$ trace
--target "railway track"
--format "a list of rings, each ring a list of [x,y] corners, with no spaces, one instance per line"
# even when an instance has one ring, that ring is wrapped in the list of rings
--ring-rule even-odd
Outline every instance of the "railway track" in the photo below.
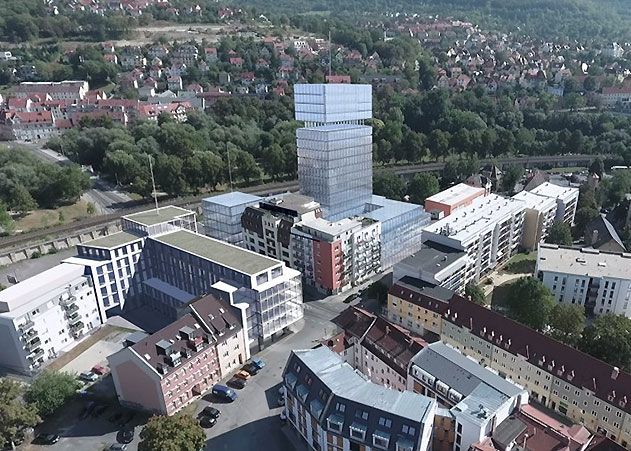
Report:
[[[133,207],[119,210],[115,213],[85,219],[71,223],[25,233],[9,237],[0,238],[0,247],[2,251],[15,249],[28,244],[33,244],[47,239],[64,237],[78,231],[94,229],[114,223],[119,220],[121,216],[145,210],[152,205],[151,199],[137,204]],[[539,164],[579,165],[583,163],[588,164],[595,157],[592,155],[561,155],[557,156],[540,156],[512,157],[497,159],[486,159],[480,160],[481,165],[495,162],[500,165],[513,164],[520,164],[526,167]],[[239,189],[243,192],[260,195],[267,195],[287,190],[292,191],[298,190],[298,184],[297,180],[283,182],[269,183]],[[390,170],[401,175],[412,174],[420,172],[431,172],[443,170],[444,162],[389,167],[375,167],[375,172]],[[203,198],[215,195],[223,194],[223,192],[173,199],[161,202],[162,206],[171,205],[184,207],[199,204]]]

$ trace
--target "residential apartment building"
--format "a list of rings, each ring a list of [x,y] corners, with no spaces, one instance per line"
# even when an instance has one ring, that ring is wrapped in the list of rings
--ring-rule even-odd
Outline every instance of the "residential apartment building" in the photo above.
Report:
[[[522,191],[513,196],[513,199],[525,202],[526,207],[524,217],[524,221],[521,246],[527,250],[532,250],[536,249],[538,244],[544,241],[548,234],[549,229],[555,221],[557,210],[557,203],[554,198],[545,196],[538,195],[528,191]]]
[[[237,192],[232,192],[216,196],[206,198],[202,200],[202,208],[205,234],[213,238],[237,245],[243,245],[243,234],[241,224],[241,217],[247,207],[255,205],[263,199],[261,197],[245,193]]]
[[[244,239],[244,247],[257,253],[281,260],[289,267],[300,269],[302,264],[294,265],[294,258],[292,254],[292,227],[303,220],[319,218],[321,214],[320,205],[310,197],[292,193],[288,193],[261,201],[257,204],[247,207],[241,217],[241,223]]]
[[[372,118],[372,93],[370,85],[331,84],[294,84],[295,114],[296,120],[304,122],[305,126],[297,130],[298,175],[301,193],[312,197],[321,204],[324,213],[324,217],[333,221],[363,213],[364,205],[372,199],[372,127],[363,125],[365,120]]]
[[[64,260],[68,262],[82,265],[88,268],[87,272],[92,276],[102,321],[105,321],[108,311],[117,312],[124,308],[126,300],[138,294],[138,290],[135,282],[140,257],[147,237],[174,230],[185,229],[193,231],[198,230],[194,212],[176,206],[168,206],[155,209],[123,216],[121,220],[122,231],[77,245],[77,256]]]
[[[631,254],[625,253],[611,253],[589,248],[581,249],[548,244],[541,244],[538,250],[535,274],[552,293],[558,303],[568,303],[584,306],[588,315],[609,313],[631,317]]]
[[[556,221],[562,221],[571,225],[573,225],[579,194],[579,189],[571,187],[564,187],[553,184],[549,182],[545,182],[531,190],[530,193],[549,198],[555,199],[557,203],[557,208],[555,218]]]
[[[392,389],[403,391],[407,389],[407,371],[410,360],[428,343],[419,337],[414,337],[405,329],[358,307],[349,307],[331,321],[341,329],[344,346],[336,346],[336,342],[326,345],[342,356],[347,363],[367,377],[373,382]]]
[[[12,90],[12,96],[19,98],[29,98],[33,96],[38,96],[43,99],[48,98],[51,100],[81,100],[85,97],[89,90],[89,85],[87,81],[80,81],[70,80],[72,81],[50,82],[22,82]]]
[[[291,231],[293,266],[302,272],[306,282],[324,293],[330,294],[342,292],[361,283],[381,271],[381,226],[379,222],[368,218],[348,218],[333,222],[320,218],[310,218],[302,221],[294,226]]]
[[[429,241],[426,241],[419,251],[394,265],[393,272],[393,280],[396,281],[408,276],[419,280],[431,286],[440,286],[463,294],[465,287],[465,278],[469,262],[467,254],[463,251]]]
[[[427,397],[407,391],[400,392],[370,382],[335,353],[325,346],[310,350],[292,351],[283,373],[283,381],[286,392],[286,408],[290,426],[305,440],[309,450],[360,450],[423,451],[431,449],[431,440],[436,402]]]
[[[71,349],[88,333],[102,324],[98,311],[97,301],[91,277],[85,274],[83,266],[63,263],[0,291],[0,366],[24,374],[33,374],[50,360]]]
[[[602,101],[604,106],[610,108],[616,108],[620,107],[624,109],[627,109],[631,107],[631,87],[627,86],[622,86],[620,87],[602,87],[600,98]]]
[[[118,399],[122,405],[164,415],[172,415],[200,397],[216,383],[227,376],[250,357],[239,310],[222,300],[207,295],[191,303],[183,316],[159,331],[138,340],[129,340],[121,351],[107,357]]]
[[[435,428],[434,449],[452,449],[456,451],[468,451],[471,445],[493,435],[497,426],[528,402],[528,393],[524,388],[501,377],[468,358],[453,348],[441,342],[436,342],[420,350],[410,361],[407,383],[408,390],[436,399],[437,403],[441,408],[436,414],[441,418],[436,422],[440,427]]]
[[[463,207],[470,205],[477,198],[487,194],[484,188],[472,186],[462,183],[456,185],[427,198],[424,205],[426,211],[439,217],[449,216],[450,214]]]
[[[390,290],[388,304],[389,316],[393,315],[389,308],[398,309],[405,304],[407,311],[415,312],[421,298],[423,302],[422,315],[436,314],[434,330],[438,330],[442,341],[507,379],[523,386],[529,392],[530,397],[546,407],[552,409],[585,426],[591,431],[605,435],[627,449],[631,449],[631,383],[631,374],[590,356],[466,299],[456,294],[446,301],[441,298],[429,296],[427,292],[415,290],[413,286],[396,283]]]
[[[469,263],[465,273],[464,285],[471,281],[476,282],[486,275],[499,265],[503,264],[517,251],[521,241],[524,217],[525,203],[516,199],[504,198],[494,194],[476,198],[469,206],[461,208],[443,219],[434,222],[423,229],[424,240],[436,243],[466,252]]]

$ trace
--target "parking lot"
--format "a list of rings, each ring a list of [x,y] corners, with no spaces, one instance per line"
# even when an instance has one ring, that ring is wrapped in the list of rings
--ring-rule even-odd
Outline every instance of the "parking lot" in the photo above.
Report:
[[[205,430],[208,438],[205,450],[220,451],[235,450],[296,451],[304,449],[301,444],[294,446],[297,440],[288,438],[279,416],[282,408],[278,406],[278,392],[284,367],[291,350],[312,348],[322,339],[331,335],[335,326],[329,321],[350,305],[343,302],[350,293],[305,303],[305,317],[294,325],[292,330],[256,355],[267,363],[257,375],[251,377],[245,388],[236,391],[239,399],[231,403],[225,403],[215,400],[209,393],[196,403],[194,412],[198,413],[208,404],[222,411],[217,424]],[[102,450],[116,442],[121,421],[129,417],[132,412],[117,406],[110,375],[95,384],[94,391],[99,398],[98,404],[110,404],[106,411],[95,417],[91,414],[82,419],[82,413],[89,400],[79,400],[66,407],[62,413],[41,427],[41,432],[58,434],[62,437],[56,445],[46,446],[31,445],[19,448],[25,450],[61,450],[65,451],[92,450]],[[148,416],[137,412],[127,425],[135,427],[135,437],[127,449],[131,451],[137,450],[140,431]],[[85,363],[92,363],[92,359],[99,358],[102,348],[97,346],[96,351]],[[351,304],[362,302],[358,299]],[[123,340],[123,333],[118,339]]]

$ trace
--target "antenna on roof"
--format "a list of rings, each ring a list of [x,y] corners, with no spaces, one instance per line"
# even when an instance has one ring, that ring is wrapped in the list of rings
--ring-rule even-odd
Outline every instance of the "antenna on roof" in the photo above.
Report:
[[[158,200],[157,199],[157,192],[156,188],[154,175],[152,163],[152,159],[151,155],[148,155],[152,185],[153,189],[152,194],[154,198],[156,212],[159,216]]]
[[[328,72],[329,78],[332,74],[332,50],[331,33],[331,29],[329,29],[328,37],[329,43],[329,49],[328,68]]]

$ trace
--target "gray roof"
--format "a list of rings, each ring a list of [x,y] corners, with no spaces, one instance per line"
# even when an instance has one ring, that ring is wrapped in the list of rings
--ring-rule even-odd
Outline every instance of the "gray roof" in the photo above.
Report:
[[[246,193],[236,191],[232,192],[210,197],[203,199],[203,202],[208,203],[212,203],[217,204],[223,206],[230,207],[240,205],[252,204],[264,199],[258,196]]]
[[[417,422],[424,422],[428,414],[429,407],[433,404],[432,399],[409,391],[401,392],[378,385],[366,379],[345,362],[335,353],[327,347],[323,346],[316,349],[292,352],[337,396],[352,401],[370,408],[379,410]]]
[[[435,274],[443,270],[460,259],[466,257],[466,252],[436,243],[430,241],[423,243],[421,250],[403,260],[401,263],[417,268],[424,273],[429,274]]]
[[[167,206],[163,207],[159,207],[158,212],[154,210],[149,210],[124,216],[124,218],[141,224],[146,226],[150,226],[170,221],[176,218],[187,215],[194,214],[193,211],[174,206]]]
[[[447,302],[453,297],[454,291],[450,290],[439,285],[434,285],[426,282],[420,279],[409,276],[405,276],[396,282],[396,284],[405,287],[410,287],[419,293],[422,293],[432,298]]]
[[[319,205],[312,197],[294,193],[285,193],[267,199],[260,203],[273,206],[289,210],[294,211],[301,215],[312,211],[320,207]]]
[[[611,222],[602,213],[586,226],[584,233],[586,245],[587,244],[596,249],[603,247],[608,247],[603,250],[613,250],[611,241],[615,242],[616,251],[623,252],[627,251],[624,244]]]
[[[466,397],[473,393],[481,384],[490,387],[500,394],[511,398],[521,393],[523,389],[483,367],[454,349],[441,342],[436,342],[423,349],[412,359],[412,363],[446,384]]]
[[[131,243],[142,239],[140,236],[124,231],[122,231],[99,238],[81,244],[88,247],[95,247],[109,249],[117,248]]]
[[[180,230],[174,232],[152,237],[150,239],[175,247],[189,253],[249,275],[254,275],[283,264],[279,261],[253,252],[215,239],[186,230]]]

